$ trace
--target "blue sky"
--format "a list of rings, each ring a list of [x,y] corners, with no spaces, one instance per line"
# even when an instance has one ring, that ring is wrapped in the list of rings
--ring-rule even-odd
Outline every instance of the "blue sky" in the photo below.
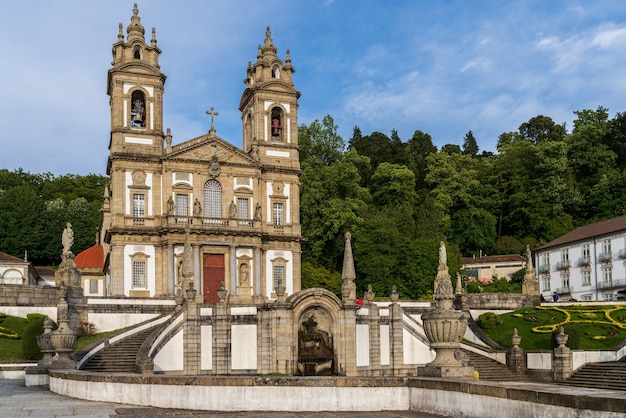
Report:
[[[299,124],[306,124],[331,114],[346,143],[357,125],[365,136],[376,130],[388,134],[395,128],[404,142],[418,129],[430,134],[438,147],[448,143],[461,144],[467,131],[472,130],[481,150],[494,151],[499,134],[516,130],[520,124],[541,113],[570,128],[574,110],[608,108],[611,116],[626,109],[626,1],[440,1],[405,0],[385,1],[353,0],[181,1],[151,0],[138,3],[140,17],[148,38],[152,27],[156,28],[162,70],[167,76],[164,98],[164,126],[171,128],[175,144],[200,135],[210,129],[210,119],[204,112],[213,106],[220,114],[215,121],[218,135],[239,147],[241,143],[241,121],[238,109],[247,62],[256,60],[257,45],[263,42],[267,25],[282,59],[290,48],[296,87],[300,91]],[[133,1],[3,1],[0,19],[0,36],[3,61],[0,70],[0,168],[22,169],[34,173],[73,174],[105,173],[109,138],[109,114],[106,78],[111,59],[111,46],[117,39],[118,23],[123,23],[125,31],[132,14]]]

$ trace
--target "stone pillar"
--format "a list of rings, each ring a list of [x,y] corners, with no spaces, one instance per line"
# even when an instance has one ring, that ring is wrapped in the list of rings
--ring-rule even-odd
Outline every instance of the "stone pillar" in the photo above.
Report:
[[[390,364],[393,375],[399,375],[402,373],[398,373],[398,369],[404,367],[403,342],[403,327],[402,323],[403,319],[403,311],[401,307],[398,303],[394,302],[389,306],[390,320],[390,357],[391,355]]]
[[[526,367],[525,354],[524,350],[519,347],[520,341],[521,343],[521,338],[518,334],[517,329],[514,329],[514,333],[511,339],[513,346],[507,353],[507,364],[509,368],[513,371],[518,374],[524,374]]]
[[[377,376],[381,375],[381,360],[380,356],[381,352],[380,331],[380,320],[379,309],[377,305],[373,303],[368,304],[369,310],[367,320],[369,328],[369,349],[370,371],[370,376]]]
[[[261,259],[261,248],[257,246],[254,250],[254,296],[258,298],[262,298],[261,275],[262,266]]]
[[[194,245],[193,250],[194,286],[196,290],[200,290],[196,300],[201,303],[204,299],[203,298],[202,273],[201,265],[202,261],[200,255],[200,245]]]
[[[174,250],[174,244],[168,244],[167,247],[167,289],[168,293],[174,295],[175,293],[175,273]]]
[[[559,332],[556,336],[556,340],[559,346],[554,349],[553,353],[552,362],[553,380],[559,382],[566,381],[571,375],[573,371],[573,357],[570,349],[565,345],[569,337],[568,335],[564,333],[564,328],[560,326]]]
[[[349,304],[344,304],[344,307],[341,311],[341,319],[340,334],[333,336],[335,343],[335,352],[337,353],[338,361],[337,370],[338,374],[348,376],[357,376],[356,365],[356,310],[360,307],[354,303]]]
[[[215,305],[214,312],[213,339],[213,369],[216,375],[226,375],[230,373],[232,363],[230,358],[231,354],[230,348],[231,344],[231,322],[230,309],[227,302],[227,298],[222,296],[218,290],[218,295],[220,295],[220,302]]]
[[[237,262],[236,253],[237,247],[231,244],[229,253],[230,253],[229,259],[230,269],[230,282],[229,286],[231,295],[237,295]]]
[[[271,327],[272,363],[271,367],[274,372],[292,375],[298,371],[294,360],[296,356],[293,350],[296,350],[297,338],[293,334],[293,323],[292,308],[291,304],[285,302],[284,296],[277,296],[276,301],[272,304],[271,317]]]
[[[187,296],[186,313],[185,311],[186,316],[184,324],[184,341],[183,345],[184,365],[184,373],[190,375],[197,375],[200,371],[200,352],[201,346],[200,329],[201,325],[200,320],[200,313],[199,306],[195,301],[195,294]]]
[[[120,244],[111,244],[111,250],[112,254],[111,259],[111,296],[124,296],[124,265],[125,261],[124,256],[124,245]]]

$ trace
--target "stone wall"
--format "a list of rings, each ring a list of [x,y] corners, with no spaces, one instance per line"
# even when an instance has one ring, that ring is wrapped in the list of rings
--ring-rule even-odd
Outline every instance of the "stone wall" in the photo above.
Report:
[[[12,285],[0,284],[0,306],[56,306],[58,299],[58,295],[56,288],[47,286],[27,285]]]
[[[527,307],[536,306],[540,304],[539,295],[529,295],[514,293],[471,293],[463,295],[467,309],[476,310],[515,310]],[[458,295],[455,304],[461,306]]]

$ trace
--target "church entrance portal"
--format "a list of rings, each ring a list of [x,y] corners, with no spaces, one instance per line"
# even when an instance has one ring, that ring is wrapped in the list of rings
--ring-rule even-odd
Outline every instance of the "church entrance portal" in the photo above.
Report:
[[[215,303],[219,302],[219,298],[217,292],[220,287],[220,283],[224,281],[225,275],[224,258],[224,254],[203,254],[203,289],[204,303]]]

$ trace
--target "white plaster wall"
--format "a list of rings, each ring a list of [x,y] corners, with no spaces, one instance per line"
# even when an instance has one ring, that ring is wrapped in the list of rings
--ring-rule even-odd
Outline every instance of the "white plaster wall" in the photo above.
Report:
[[[151,356],[154,350],[156,346],[157,347],[161,341],[166,336],[177,326],[184,320],[184,316],[183,315],[179,315],[176,319],[169,324],[159,335],[155,340],[150,348],[149,353]]]
[[[212,308],[200,308],[200,315],[203,316],[211,316],[212,314]]]
[[[132,284],[132,260],[131,255],[137,253],[142,253],[147,255],[148,257],[146,264],[147,288],[138,288],[135,290],[148,290],[151,297],[155,296],[155,265],[156,259],[154,246],[148,245],[124,245],[124,290],[125,296],[130,296],[130,290],[133,289]]]
[[[88,313],[88,321],[93,323],[96,327],[96,332],[106,332],[125,328],[159,316],[159,314],[138,313],[134,314],[128,313]]]
[[[233,325],[231,328],[231,334],[232,342],[231,346],[232,358],[232,370],[244,370],[257,369],[257,326],[252,324],[249,325]]]
[[[599,362],[616,361],[619,359],[616,355],[616,351],[572,351],[573,363],[573,369],[576,370],[581,367],[586,363]]]
[[[293,255],[291,251],[277,250],[268,250],[266,254],[265,265],[265,276],[265,288],[266,296],[270,299],[273,287],[273,272],[271,260],[280,257],[287,259],[285,271],[285,279],[286,293],[289,295],[293,294],[293,270],[294,266],[293,259]]]
[[[95,298],[88,298],[87,304],[94,305],[115,305],[138,306],[150,306],[154,305],[163,306],[170,306],[174,307],[176,303],[174,300],[145,299],[111,299],[103,298],[105,299]]]
[[[57,319],[57,310],[56,306],[52,307],[23,306],[0,306],[0,312],[1,312],[7,315],[23,318],[26,318],[28,314],[33,313],[37,313],[44,314],[56,321]]]
[[[356,366],[369,366],[370,362],[369,353],[370,349],[369,334],[369,326],[366,324],[356,324]]]
[[[552,366],[552,352],[536,353],[528,352],[530,353],[526,353],[527,369],[551,370]]]
[[[183,343],[183,330],[180,330],[173,338],[169,340],[161,350],[154,357],[154,372],[165,371],[182,371],[184,368],[184,358],[183,354],[184,350]],[[162,394],[166,397],[170,395]]]
[[[172,408],[227,411],[286,411],[290,412],[305,411],[360,411],[409,410],[409,389],[405,387],[324,387],[266,386],[262,387],[174,385],[127,384],[103,382],[85,382],[50,378],[50,390],[55,393],[89,400],[151,406],[162,408]]]
[[[212,370],[212,344],[213,340],[212,335],[212,326],[201,326],[201,370]]]
[[[390,365],[390,329],[389,325],[380,325],[380,357],[381,365]]]
[[[250,307],[231,307],[231,312],[230,310],[231,315],[256,315],[257,311],[256,307],[252,306],[248,306]]]
[[[404,355],[403,359],[405,365],[410,364],[427,364],[434,360],[436,353],[406,330],[403,330],[403,349]]]

